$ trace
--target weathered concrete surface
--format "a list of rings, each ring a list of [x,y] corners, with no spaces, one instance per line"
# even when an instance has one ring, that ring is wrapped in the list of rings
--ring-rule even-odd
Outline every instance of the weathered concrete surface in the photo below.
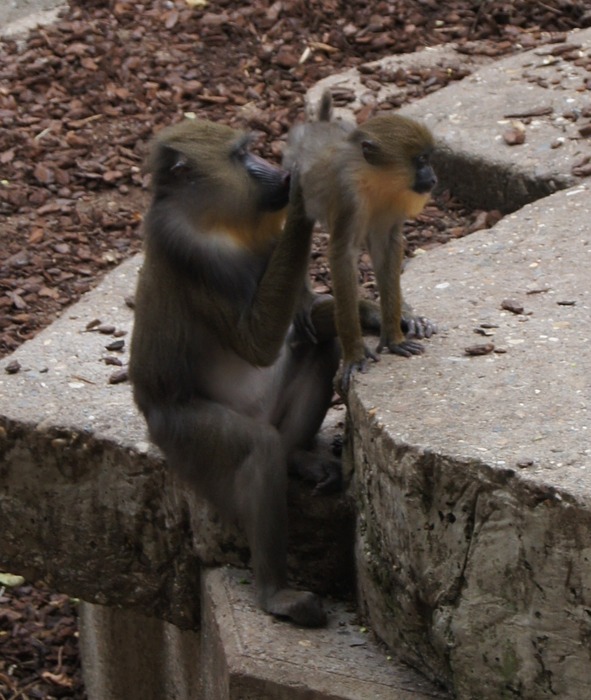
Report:
[[[580,180],[572,171],[574,166],[591,154],[591,139],[582,137],[578,128],[591,123],[591,98],[584,82],[589,79],[588,58],[591,53],[591,28],[569,34],[568,43],[580,48],[555,56],[557,45],[549,45],[481,67],[469,76],[402,109],[401,113],[421,119],[434,131],[440,146],[436,161],[438,175],[445,186],[449,187],[466,202],[478,207],[511,211],[562,188],[574,185]],[[473,68],[468,60],[447,47],[437,50],[427,50],[409,57],[390,57],[369,65],[375,69],[381,80],[361,83],[359,71],[355,70],[326,78],[308,92],[308,104],[315,104],[326,87],[350,90],[354,96],[347,109],[338,110],[342,116],[366,103],[387,101],[401,92],[399,87],[387,81],[388,74],[394,79],[398,70],[423,64],[455,69],[459,63]],[[506,145],[502,135],[517,121],[525,131],[525,143],[515,146]],[[536,110],[545,108],[551,113],[536,116]],[[566,118],[564,114],[579,115],[579,119]]]
[[[66,4],[65,0],[3,0],[0,4],[0,35],[6,37],[24,34],[34,26],[52,23],[58,16],[59,12]]]
[[[214,512],[169,475],[157,450],[148,444],[144,422],[134,407],[129,383],[108,384],[114,367],[106,365],[103,358],[116,353],[104,349],[114,338],[85,330],[88,323],[97,317],[123,331],[130,331],[133,315],[123,299],[134,291],[136,274],[140,261],[139,256],[121,265],[61,318],[2,362],[2,367],[17,360],[22,368],[17,374],[0,373],[0,568],[25,575],[30,581],[45,576],[55,588],[92,602],[133,607],[143,614],[163,617],[186,629],[197,625],[199,614],[199,568],[202,563],[246,564],[249,555],[244,538],[235,529],[222,526]],[[316,591],[342,593],[353,586],[353,513],[344,496],[312,498],[308,487],[290,484],[291,550],[299,578]],[[301,551],[307,552],[303,564],[299,562]],[[118,355],[126,362],[126,348]]]
[[[126,609],[81,603],[79,608],[80,645],[86,693],[91,700],[164,700],[208,700],[202,696],[201,669],[201,635],[191,630],[183,631],[169,623],[153,617],[148,617]]]
[[[388,355],[355,381],[351,399],[352,440],[359,512],[358,565],[360,595],[375,631],[394,648],[407,651],[405,657],[455,689],[458,699],[519,697],[534,700],[554,697],[576,700],[587,697],[591,686],[591,373],[591,294],[588,271],[591,260],[591,186],[582,184],[527,207],[505,218],[494,228],[450,243],[415,259],[403,277],[407,297],[417,309],[440,322],[444,330],[427,342],[427,353],[408,360]],[[500,353],[467,357],[464,348],[490,341]],[[523,303],[525,313],[517,315],[500,307],[507,297]],[[474,334],[475,328],[492,336]]]
[[[423,700],[448,697],[406,666],[386,655],[385,650],[374,643],[370,634],[361,632],[354,612],[342,603],[328,604],[329,624],[324,630],[308,630],[279,624],[270,617],[262,617],[254,602],[252,579],[243,572],[226,568],[206,572],[203,578],[203,637],[202,641],[205,697],[209,700],[316,700]]]

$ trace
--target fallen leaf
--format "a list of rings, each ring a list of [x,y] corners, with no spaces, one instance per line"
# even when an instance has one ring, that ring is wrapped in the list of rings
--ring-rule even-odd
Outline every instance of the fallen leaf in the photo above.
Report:
[[[171,29],[177,24],[179,17],[179,12],[176,10],[172,10],[169,12],[165,13],[164,18],[164,24],[167,29]]]
[[[31,232],[28,239],[29,244],[33,245],[43,240],[44,236],[44,229],[40,227],[35,227]]]
[[[0,585],[11,587],[15,587],[22,586],[25,582],[25,578],[19,575],[15,575],[8,573],[0,573]]]
[[[49,184],[53,182],[55,178],[53,171],[42,163],[38,163],[35,167],[33,172],[34,176],[40,183],[45,184]]]

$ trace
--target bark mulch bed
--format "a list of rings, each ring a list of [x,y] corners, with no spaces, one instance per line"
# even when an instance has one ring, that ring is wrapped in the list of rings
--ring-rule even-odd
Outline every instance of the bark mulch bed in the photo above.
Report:
[[[0,41],[0,358],[42,329],[122,260],[141,248],[141,217],[147,201],[147,182],[141,168],[149,140],[160,127],[178,120],[187,112],[255,131],[260,154],[277,161],[288,126],[302,117],[304,92],[321,77],[388,55],[454,41],[466,54],[499,57],[547,42],[562,42],[569,29],[591,25],[588,0],[516,0],[510,1],[440,0],[291,0],[240,2],[225,0],[73,0],[56,24],[34,30],[25,38]],[[38,584],[0,588],[0,699],[86,698],[79,666],[75,602]],[[417,221],[406,225],[409,249],[426,248],[494,223],[497,213],[469,211],[445,191],[437,196]],[[465,76],[432,69],[402,72],[396,78],[409,101]],[[310,268],[317,289],[330,289],[330,275],[324,255],[325,234],[317,233]],[[361,257],[360,280],[371,292],[373,280],[367,257]]]

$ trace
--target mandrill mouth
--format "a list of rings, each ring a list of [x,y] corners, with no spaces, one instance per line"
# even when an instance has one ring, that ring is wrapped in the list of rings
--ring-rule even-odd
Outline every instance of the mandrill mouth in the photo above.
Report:
[[[412,189],[418,194],[427,194],[431,192],[436,184],[436,180],[432,184],[422,183],[417,185]]]

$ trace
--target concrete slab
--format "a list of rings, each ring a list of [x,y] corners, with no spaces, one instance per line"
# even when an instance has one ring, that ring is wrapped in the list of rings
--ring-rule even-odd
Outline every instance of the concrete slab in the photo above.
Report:
[[[0,36],[7,37],[21,36],[36,26],[49,24],[56,20],[61,9],[66,6],[65,0],[4,0],[0,5]]]
[[[154,617],[148,617],[124,608],[108,607],[81,602],[79,608],[80,645],[86,694],[90,700],[209,700],[202,694],[201,671],[201,634],[190,630],[182,631],[177,627]]]
[[[591,513],[590,380],[591,298],[587,272],[591,257],[591,186],[585,183],[527,206],[502,220],[495,228],[452,242],[415,259],[403,277],[407,297],[416,308],[441,323],[442,331],[428,342],[426,353],[408,360],[388,355],[355,381],[350,406],[359,513],[358,552],[360,592],[375,630],[395,649],[406,649],[408,659],[454,689],[459,699],[495,700],[510,695],[538,700],[554,697],[576,700],[586,696],[591,680],[589,636],[591,632]],[[469,357],[464,348],[492,342],[495,352]],[[523,314],[502,309],[507,298],[523,305]]]
[[[577,166],[591,162],[591,28],[570,33],[564,45],[548,45],[477,68],[464,56],[464,64],[473,71],[471,75],[401,109],[401,113],[423,120],[433,131],[440,143],[436,165],[440,180],[466,202],[480,208],[512,211],[527,203],[578,182]],[[363,74],[355,70],[326,78],[308,92],[308,104],[315,104],[326,87],[352,93],[347,107],[338,111],[343,116],[349,115],[363,104],[387,102],[401,93],[394,81],[397,71],[419,65],[433,65],[452,70],[462,63],[462,57],[449,46],[436,50],[426,50],[410,57],[390,57],[366,66]],[[516,127],[524,132],[523,144],[511,146],[504,141],[504,132]],[[375,70],[377,80],[367,81],[367,72]]]
[[[209,700],[228,700],[233,697],[242,700],[323,700],[423,700],[448,697],[407,666],[395,660],[374,642],[369,632],[361,630],[354,612],[343,603],[334,602],[328,606],[329,626],[319,630],[301,629],[284,625],[261,613],[254,603],[252,580],[244,571],[225,568],[205,572],[203,580],[204,624],[202,641],[205,697]]]
[[[199,521],[200,509],[188,505],[163,469],[161,456],[146,442],[145,429],[131,402],[129,385],[108,383],[114,368],[104,363],[104,357],[115,354],[104,347],[115,339],[96,332],[86,332],[86,324],[99,314],[125,333],[130,328],[132,313],[123,300],[134,288],[138,259],[123,264],[59,319],[2,363],[0,386],[0,568],[22,572],[30,581],[44,578],[59,590],[101,604],[123,603],[148,615],[159,615],[183,627],[196,626],[199,616],[198,598],[189,595],[199,575],[199,558],[182,544],[190,535],[191,514]],[[12,361],[20,364],[20,371],[9,375],[3,368]],[[162,596],[162,590],[178,591],[173,605]]]

